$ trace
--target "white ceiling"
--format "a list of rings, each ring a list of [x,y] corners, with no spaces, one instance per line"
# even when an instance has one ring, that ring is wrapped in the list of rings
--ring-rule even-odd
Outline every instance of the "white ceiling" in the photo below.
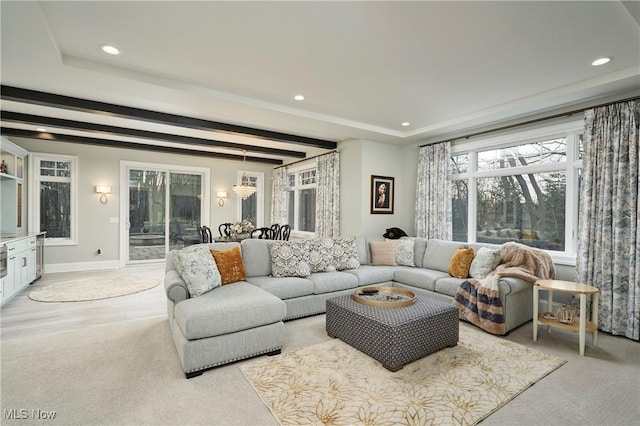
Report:
[[[604,1],[420,2],[98,2],[15,2],[1,1],[1,81],[3,85],[333,141],[357,138],[401,145],[413,144],[453,133],[588,104],[605,99],[618,99],[640,93],[640,29],[637,2]],[[240,143],[297,150],[313,156],[321,149],[251,137],[177,127],[3,100],[2,111],[17,112]],[[123,52],[118,56],[105,55],[98,46],[112,43]],[[590,67],[590,61],[603,56],[614,57],[609,65]],[[3,120],[2,127],[32,129],[34,125]],[[293,161],[285,156],[258,153],[254,155]],[[218,152],[238,153],[236,149],[202,148]],[[121,140],[153,143],[133,137],[116,137]],[[298,93],[307,97],[300,103],[292,98]]]

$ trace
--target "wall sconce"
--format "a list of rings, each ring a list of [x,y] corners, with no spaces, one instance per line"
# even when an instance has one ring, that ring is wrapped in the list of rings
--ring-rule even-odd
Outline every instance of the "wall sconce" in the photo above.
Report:
[[[224,199],[228,197],[227,192],[225,191],[217,191],[216,194],[216,199],[217,197],[219,201],[218,202],[219,205],[222,206],[224,205]]]
[[[100,197],[100,201],[102,204],[106,204],[108,200],[107,195],[111,193],[111,186],[109,186],[97,185],[95,188],[95,192],[99,194],[101,194]]]

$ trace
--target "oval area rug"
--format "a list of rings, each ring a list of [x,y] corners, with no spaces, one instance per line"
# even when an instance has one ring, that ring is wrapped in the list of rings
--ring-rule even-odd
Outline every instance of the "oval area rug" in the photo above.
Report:
[[[45,302],[72,302],[96,300],[116,297],[141,292],[155,287],[160,283],[160,279],[152,276],[134,275],[117,275],[119,276],[91,277],[81,278],[48,285],[33,291],[29,294],[29,298],[36,301]]]

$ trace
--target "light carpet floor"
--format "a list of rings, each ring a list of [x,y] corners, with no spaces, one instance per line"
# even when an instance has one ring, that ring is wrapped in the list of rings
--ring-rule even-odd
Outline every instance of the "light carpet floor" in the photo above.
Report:
[[[411,363],[394,373],[387,370],[377,361],[337,339],[277,356],[259,359],[241,366],[241,370],[282,425],[320,425],[329,424],[352,425],[401,425],[405,424],[462,425],[476,424],[546,375],[563,365],[566,361],[506,340],[490,336],[482,331],[461,327],[458,346],[447,348]]]
[[[30,299],[41,302],[76,302],[105,299],[132,294],[147,290],[156,286],[161,282],[158,278],[150,276],[140,275],[120,275],[116,276],[105,276],[98,279],[94,277],[88,277],[78,278],[49,285],[33,291],[28,295]]]
[[[76,323],[70,330],[54,331],[43,324],[43,333],[33,329],[19,338],[16,333],[2,334],[0,341],[0,400],[2,425],[181,425],[212,425],[277,426],[278,422],[239,369],[265,356],[222,366],[189,380],[185,379],[171,337],[167,320],[165,315],[149,318],[122,320],[101,325]],[[640,414],[640,344],[602,332],[598,339],[598,347],[588,346],[586,356],[578,356],[578,334],[554,330],[550,335],[541,328],[538,342],[532,342],[531,322],[510,333],[508,340],[569,361],[563,366],[539,381],[481,422],[481,426],[502,426],[529,425],[534,426],[636,425]],[[325,332],[325,315],[285,322],[285,353],[332,340]],[[37,420],[33,410],[56,411],[54,420]],[[26,419],[7,419],[11,412],[26,413]],[[2,308],[2,319],[6,319],[11,309]],[[62,321],[68,321],[67,315],[56,310]],[[162,303],[165,295],[160,291],[158,302]],[[98,303],[97,311],[105,310],[103,303]],[[157,289],[137,295],[153,294]],[[461,329],[471,327],[461,322]]]

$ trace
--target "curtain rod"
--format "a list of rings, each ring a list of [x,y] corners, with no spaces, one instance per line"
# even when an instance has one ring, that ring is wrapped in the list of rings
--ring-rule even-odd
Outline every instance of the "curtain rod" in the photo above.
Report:
[[[574,115],[574,114],[583,112],[589,109],[602,107],[624,102],[640,99],[640,96],[635,96],[619,100],[618,100],[583,108],[539,118],[503,126],[495,128],[468,134],[443,140],[436,142],[424,144],[418,147],[421,148],[429,145],[462,139],[468,139],[472,137],[514,128],[562,117]]]
[[[320,154],[310,157],[309,157],[299,160],[286,164],[275,167],[274,166],[274,170],[277,169],[284,167],[290,166],[298,163],[314,159],[321,156],[330,154],[336,152],[337,152],[337,150],[333,150],[326,153]]]

